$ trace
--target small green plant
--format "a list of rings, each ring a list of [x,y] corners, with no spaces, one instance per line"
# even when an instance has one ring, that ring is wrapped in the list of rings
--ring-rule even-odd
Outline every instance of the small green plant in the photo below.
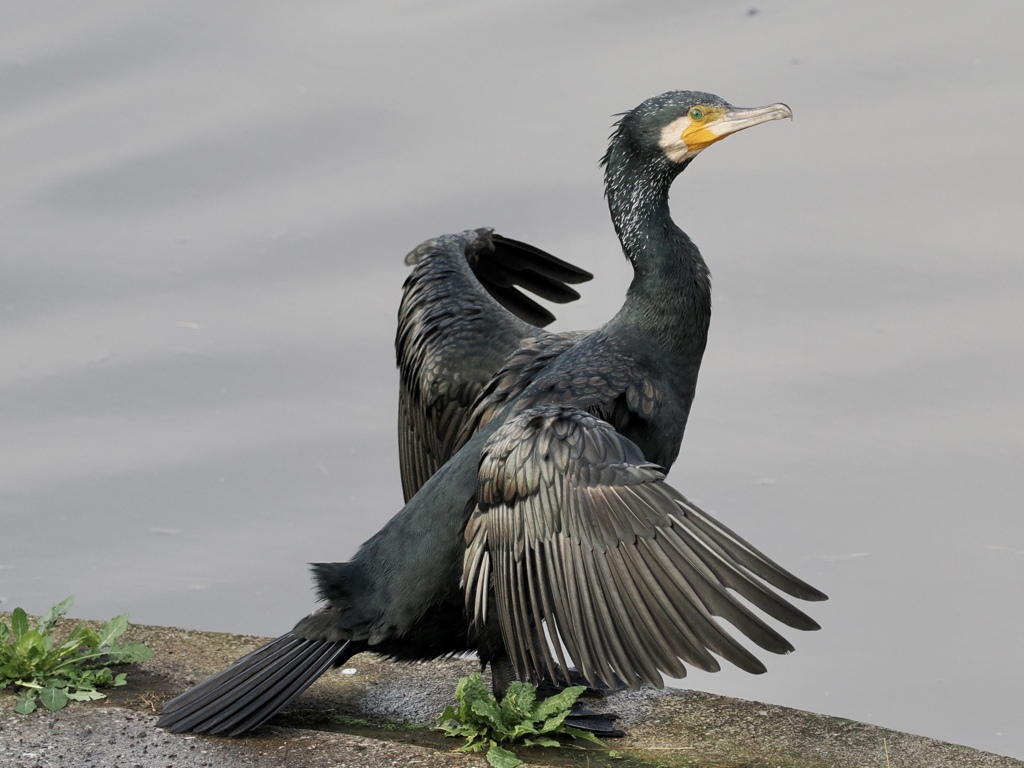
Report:
[[[129,614],[123,614],[108,621],[98,633],[80,624],[74,628],[63,643],[57,647],[51,631],[72,606],[75,597],[70,596],[54,606],[30,628],[28,616],[22,608],[12,611],[10,628],[0,620],[0,691],[12,685],[22,688],[15,701],[15,710],[22,714],[31,714],[40,703],[49,710],[60,710],[70,701],[85,701],[106,698],[97,688],[125,685],[126,673],[114,675],[108,666],[146,660],[153,656],[153,650],[139,642],[117,644],[116,640],[126,631]]]
[[[604,746],[592,733],[568,726],[564,722],[573,705],[585,688],[581,686],[570,687],[542,701],[536,701],[536,686],[520,682],[512,682],[502,702],[498,703],[478,672],[468,677],[461,678],[456,689],[457,707],[448,706],[439,717],[438,729],[450,736],[466,738],[466,744],[460,750],[477,752],[487,748],[487,761],[495,768],[513,768],[522,764],[518,757],[500,744],[519,743],[525,746],[561,747],[555,736],[564,735],[586,740]]]

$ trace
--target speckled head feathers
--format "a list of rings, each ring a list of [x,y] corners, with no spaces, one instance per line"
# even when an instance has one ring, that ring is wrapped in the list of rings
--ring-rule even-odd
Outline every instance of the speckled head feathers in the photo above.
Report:
[[[705,92],[680,90],[668,92],[649,98],[633,109],[622,114],[611,135],[609,149],[602,160],[602,165],[608,166],[617,147],[636,156],[663,153],[660,144],[663,129],[675,121],[688,115],[691,109],[700,106],[716,107],[723,110],[731,109],[731,105],[719,96]]]
[[[700,152],[712,144],[731,134],[768,121],[792,117],[792,111],[784,104],[778,103],[756,108],[736,108],[716,95],[697,91],[674,91],[650,98],[623,116],[617,124],[603,162],[610,171],[618,164],[639,161],[653,171],[652,160],[662,160],[662,171],[673,177]]]

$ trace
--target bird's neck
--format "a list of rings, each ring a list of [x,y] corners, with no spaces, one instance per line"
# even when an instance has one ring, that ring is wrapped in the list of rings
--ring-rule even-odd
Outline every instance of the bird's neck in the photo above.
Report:
[[[634,278],[616,321],[630,325],[632,337],[641,339],[668,363],[673,357],[699,364],[706,343],[711,311],[709,271],[697,248],[683,231],[671,219],[668,201],[669,188],[678,171],[668,172],[653,162],[651,167],[628,161],[607,171],[608,202],[614,224],[625,254],[634,267]]]

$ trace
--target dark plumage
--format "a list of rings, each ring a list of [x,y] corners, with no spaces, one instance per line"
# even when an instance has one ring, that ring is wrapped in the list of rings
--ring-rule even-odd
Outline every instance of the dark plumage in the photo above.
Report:
[[[566,682],[570,660],[544,634],[561,639],[583,678],[593,685],[662,685],[662,673],[682,677],[688,664],[713,671],[721,657],[753,673],[765,667],[716,620],[718,616],[766,651],[781,653],[793,648],[747,604],[798,630],[816,629],[816,623],[769,587],[809,601],[826,596],[783,569],[669,487],[663,477],[679,453],[710,322],[710,277],[698,250],[669,217],[668,190],[673,180],[701,149],[738,129],[792,115],[784,105],[739,111],[710,93],[674,92],[650,99],[620,119],[603,162],[609,206],[617,235],[636,273],[622,308],[607,324],[591,332],[554,334],[536,327],[550,318],[508,290],[513,283],[548,299],[573,299],[569,284],[587,275],[533,248],[478,230],[436,238],[414,250],[399,317],[397,348],[401,374],[400,433],[403,486],[409,503],[347,562],[313,566],[324,606],[285,635],[167,704],[158,724],[173,731],[241,733],[262,723],[324,671],[358,651],[371,650],[400,659],[422,659],[472,649],[492,668],[497,692],[514,678]]]
[[[523,339],[554,320],[554,315],[516,289],[517,285],[553,302],[564,303],[580,298],[578,293],[567,285],[587,281],[592,275],[536,248],[482,229],[454,241],[441,238],[423,243],[408,255],[405,263],[415,267],[404,284],[396,343],[400,379],[399,418],[400,463],[405,501],[409,501],[427,479],[454,454],[473,402],[506,358],[515,351]]]

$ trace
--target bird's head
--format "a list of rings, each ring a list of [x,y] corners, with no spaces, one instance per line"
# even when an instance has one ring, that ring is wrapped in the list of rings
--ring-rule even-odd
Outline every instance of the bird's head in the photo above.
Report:
[[[768,121],[793,117],[792,112],[787,105],[779,103],[757,108],[736,108],[716,95],[695,91],[673,91],[648,99],[624,115],[617,125],[606,162],[613,153],[613,148],[618,145],[634,156],[662,156],[679,170],[705,148],[733,133]]]

